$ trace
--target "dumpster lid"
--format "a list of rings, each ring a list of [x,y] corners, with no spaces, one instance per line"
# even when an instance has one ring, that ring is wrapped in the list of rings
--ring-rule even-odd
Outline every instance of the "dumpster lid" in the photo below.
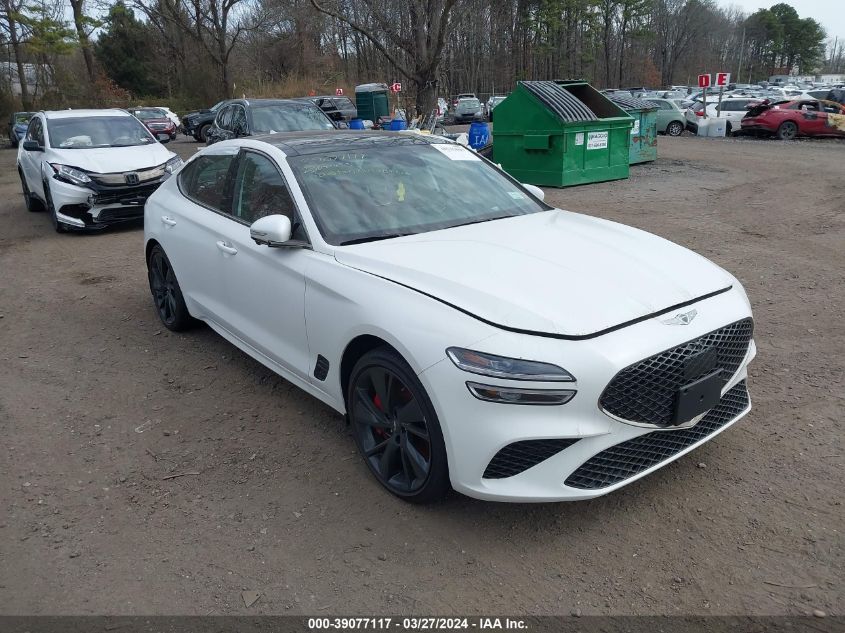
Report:
[[[599,119],[595,113],[580,100],[562,86],[553,81],[522,81],[518,83],[536,97],[562,120],[570,122],[581,121],[594,121]]]
[[[373,92],[388,91],[388,86],[384,83],[369,83],[367,84],[358,85],[354,88],[356,93],[361,92]]]
[[[606,93],[604,96],[617,105],[626,110],[656,110],[657,108],[653,103],[640,99],[623,95],[619,95],[612,93]]]

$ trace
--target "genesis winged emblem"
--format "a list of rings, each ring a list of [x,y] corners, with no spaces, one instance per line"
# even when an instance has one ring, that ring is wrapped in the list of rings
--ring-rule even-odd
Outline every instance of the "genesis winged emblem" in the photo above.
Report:
[[[669,325],[688,325],[697,315],[697,311],[698,310],[694,309],[685,313],[678,313],[673,317],[668,319],[662,320],[662,323]]]

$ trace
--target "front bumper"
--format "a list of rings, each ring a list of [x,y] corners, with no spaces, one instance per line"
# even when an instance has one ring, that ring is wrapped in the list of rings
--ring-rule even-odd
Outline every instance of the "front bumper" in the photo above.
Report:
[[[586,499],[607,494],[650,473],[689,452],[735,423],[750,411],[750,405],[731,408],[729,418],[720,420],[711,432],[689,433],[699,425],[712,423],[706,416],[694,426],[658,428],[619,421],[601,410],[598,403],[604,389],[620,370],[644,359],[750,316],[750,309],[743,291],[737,288],[694,304],[700,316],[687,326],[668,326],[656,317],[590,340],[569,341],[501,332],[474,347],[480,351],[553,363],[563,367],[577,378],[576,383],[530,383],[481,377],[462,371],[446,358],[419,374],[440,419],[447,450],[452,485],[458,492],[481,499],[517,502],[536,502]],[[656,462],[610,484],[579,488],[577,470],[600,453],[651,433],[686,434],[678,449]],[[560,406],[531,406],[491,403],[475,399],[464,384],[470,381],[502,386],[578,390],[572,401]],[[514,443],[537,440],[571,440],[571,444],[515,475],[497,478],[483,476],[498,452]],[[722,390],[722,405],[733,388],[741,390],[747,377],[747,367],[757,352],[752,340],[741,363]]]
[[[58,221],[68,227],[78,229],[98,229],[117,224],[136,221],[143,218],[145,202],[166,178],[159,179],[135,186],[104,186],[91,183],[90,187],[77,186],[54,178],[50,182],[50,192]]]

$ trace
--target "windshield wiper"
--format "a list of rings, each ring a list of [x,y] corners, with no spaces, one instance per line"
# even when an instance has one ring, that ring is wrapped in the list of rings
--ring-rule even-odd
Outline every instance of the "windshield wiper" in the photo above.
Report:
[[[509,215],[498,216],[489,218],[473,220],[462,223],[451,225],[445,228],[449,229],[459,227],[482,223],[492,221],[514,217],[517,216]]]
[[[413,233],[393,233],[391,234],[386,234],[371,236],[365,236],[344,241],[340,243],[341,246],[357,244],[401,237],[415,234]]]

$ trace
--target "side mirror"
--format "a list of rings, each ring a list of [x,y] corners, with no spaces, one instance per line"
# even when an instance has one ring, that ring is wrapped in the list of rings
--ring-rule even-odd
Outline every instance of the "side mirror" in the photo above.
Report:
[[[22,145],[23,149],[27,151],[44,151],[44,147],[40,146],[38,142],[34,140],[25,140]]]
[[[540,188],[536,186],[530,184],[522,183],[522,186],[538,199],[541,201],[544,201],[545,195],[544,191]]]
[[[250,236],[257,244],[272,247],[281,246],[290,241],[292,229],[290,220],[287,216],[279,214],[275,214],[262,217],[255,221],[250,227]]]

